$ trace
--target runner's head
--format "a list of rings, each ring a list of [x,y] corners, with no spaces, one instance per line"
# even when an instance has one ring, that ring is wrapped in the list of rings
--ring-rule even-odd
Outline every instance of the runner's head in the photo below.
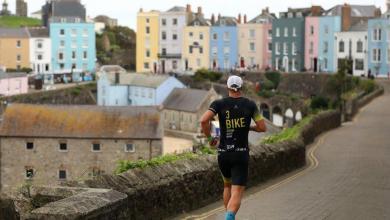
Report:
[[[230,76],[227,82],[228,89],[234,92],[238,92],[242,89],[243,81],[241,78],[241,77],[233,75],[234,76]]]

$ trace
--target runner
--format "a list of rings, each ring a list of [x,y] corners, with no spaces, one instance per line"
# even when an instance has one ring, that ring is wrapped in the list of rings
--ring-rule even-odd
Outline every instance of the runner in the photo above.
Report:
[[[240,207],[243,194],[247,182],[248,172],[249,153],[248,140],[248,135],[249,131],[262,132],[266,131],[265,123],[255,103],[246,98],[242,97],[241,90],[243,82],[241,78],[237,76],[230,76],[227,83],[229,91],[229,97],[213,102],[207,112],[203,115],[201,120],[202,130],[208,139],[210,146],[216,146],[219,138],[211,136],[210,129],[210,123],[213,118],[218,115],[220,125],[221,133],[218,150],[218,163],[224,182],[224,190],[223,195],[224,205],[226,209],[226,220],[233,220]],[[255,121],[256,125],[251,127],[251,118]]]

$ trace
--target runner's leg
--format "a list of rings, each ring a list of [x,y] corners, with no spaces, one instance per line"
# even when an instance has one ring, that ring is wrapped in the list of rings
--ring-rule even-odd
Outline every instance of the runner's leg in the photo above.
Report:
[[[242,186],[233,185],[231,188],[231,197],[228,204],[227,209],[228,212],[232,212],[236,214],[238,211],[240,207],[242,198],[244,193],[245,188],[246,187]]]
[[[227,208],[229,201],[231,197],[231,183],[226,183],[225,181],[224,186],[223,198],[225,210],[227,210]]]

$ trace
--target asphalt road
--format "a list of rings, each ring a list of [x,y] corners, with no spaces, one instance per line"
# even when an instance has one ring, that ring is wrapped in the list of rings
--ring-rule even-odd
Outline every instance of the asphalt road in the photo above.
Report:
[[[346,123],[340,128],[332,131],[320,137],[318,141],[309,149],[310,166],[306,169],[269,184],[254,191],[248,192],[236,219],[241,220],[258,220],[311,219],[315,220],[328,219],[357,220],[390,219],[390,81],[385,82],[386,94],[362,109],[353,122]],[[220,202],[200,210],[195,211],[190,219],[224,219],[224,212]]]

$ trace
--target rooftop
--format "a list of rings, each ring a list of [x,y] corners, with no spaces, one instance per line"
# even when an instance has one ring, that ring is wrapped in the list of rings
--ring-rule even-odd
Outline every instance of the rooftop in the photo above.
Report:
[[[144,87],[152,88],[156,88],[158,87],[170,77],[171,76],[163,75],[154,75],[135,73],[128,73],[126,74],[120,74],[120,77],[119,84],[124,85],[130,85]],[[113,83],[115,82],[115,74],[107,74],[109,80]]]
[[[351,7],[352,17],[375,17],[375,13],[377,9],[378,8],[374,5],[348,5]],[[325,14],[325,15],[332,16],[341,16],[342,14],[342,8],[345,6],[343,5],[337,5],[332,8],[326,11]]]
[[[175,88],[171,93],[164,102],[163,104],[163,108],[165,109],[181,111],[190,112],[197,112],[201,106],[206,100],[209,94],[209,91],[193,89],[183,89]]]
[[[48,38],[49,36],[49,30],[46,28],[38,27],[40,28],[36,27],[38,28],[29,28],[28,31],[31,37],[33,38],[46,37]]]
[[[28,38],[29,36],[27,31],[26,28],[0,28],[0,38]]]
[[[5,73],[0,71],[0,79],[18,78],[23,77],[27,77],[27,74],[25,73],[20,72],[10,73]]]
[[[163,134],[160,123],[160,114],[157,107],[133,107],[135,106],[124,107],[77,106],[47,105],[10,104],[7,108],[3,116],[3,120],[0,126],[0,137],[61,138],[88,139],[161,139]]]

